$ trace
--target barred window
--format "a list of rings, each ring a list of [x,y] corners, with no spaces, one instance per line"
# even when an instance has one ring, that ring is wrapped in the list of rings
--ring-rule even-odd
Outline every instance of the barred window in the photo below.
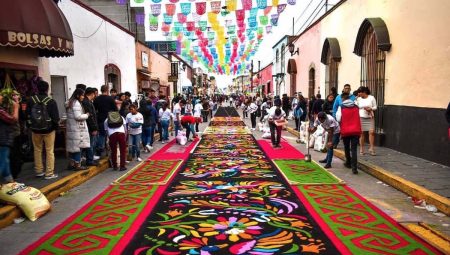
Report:
[[[375,98],[377,102],[377,111],[375,111],[375,133],[383,133],[383,115],[385,83],[385,61],[386,55],[385,51],[380,50],[378,46],[377,37],[373,27],[370,27],[367,31],[364,38],[361,59],[361,86],[365,86],[369,88],[372,94]]]
[[[314,95],[315,83],[315,70],[314,68],[310,68],[309,73],[309,81],[308,94],[308,98],[310,98]]]
[[[328,50],[327,57],[326,56],[325,75],[325,97],[329,95],[331,87],[335,87],[337,90],[338,84],[338,62],[333,58],[331,50]]]

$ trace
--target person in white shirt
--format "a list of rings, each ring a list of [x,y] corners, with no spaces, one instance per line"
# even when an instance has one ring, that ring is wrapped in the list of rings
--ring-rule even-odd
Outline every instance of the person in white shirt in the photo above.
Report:
[[[163,103],[162,107],[159,110],[159,120],[161,124],[162,130],[162,144],[169,140],[169,132],[168,130],[171,118],[171,114],[170,109],[167,108],[167,103]]]
[[[325,159],[318,162],[322,163],[326,163],[324,168],[331,168],[331,161],[332,163],[334,144],[339,141],[340,128],[339,124],[333,116],[329,115],[324,112],[319,112],[316,119],[314,123],[314,127],[309,129],[310,133],[314,133],[320,124],[327,133],[328,131],[327,150],[327,154]]]
[[[372,155],[376,155],[374,148],[375,134],[374,115],[374,111],[377,110],[377,104],[375,99],[370,93],[369,88],[365,87],[360,87],[358,90],[358,96],[355,103],[359,108],[359,113],[361,122],[361,126],[362,132],[360,138],[360,154],[364,155],[365,132],[369,132],[369,153]]]
[[[140,157],[140,149],[142,129],[142,124],[143,126],[144,120],[143,116],[139,111],[138,113],[136,105],[132,104],[129,107],[129,112],[126,117],[126,121],[128,128],[129,140],[129,155],[130,153],[132,158],[137,157],[137,161],[141,162],[142,160]]]
[[[268,103],[267,102],[267,98],[265,98],[264,97],[263,102],[260,107],[261,114],[260,121],[261,122],[263,121],[264,117],[268,114],[267,111],[269,107]]]
[[[251,99],[250,100],[249,98],[250,102],[246,110],[250,115],[252,127],[252,128],[250,129],[254,131],[256,127],[256,118],[258,107],[255,102]]]
[[[118,117],[122,118],[122,124],[118,127],[110,127],[108,124],[108,117],[104,122],[104,128],[109,138],[109,146],[111,150],[111,158],[112,166],[114,170],[119,170],[117,166],[117,144],[119,144],[120,157],[120,171],[124,171],[128,169],[125,167],[126,157],[126,120],[120,115],[118,111],[116,111]]]
[[[271,139],[272,145],[274,148],[281,147],[280,144],[281,134],[282,130],[282,126],[276,124],[277,121],[284,121],[286,117],[286,113],[279,107],[281,106],[274,106],[268,110],[268,117],[269,125],[271,133]],[[276,131],[276,136],[275,134]]]
[[[195,130],[198,134],[199,130],[199,123],[203,122],[202,121],[202,113],[203,107],[199,99],[194,107],[194,115],[196,123],[195,126]]]
[[[178,134],[178,131],[181,130],[180,122],[181,120],[181,110],[184,106],[186,103],[187,102],[183,99],[178,102],[180,103],[175,104],[173,108],[173,118],[175,130],[175,136],[179,135]]]

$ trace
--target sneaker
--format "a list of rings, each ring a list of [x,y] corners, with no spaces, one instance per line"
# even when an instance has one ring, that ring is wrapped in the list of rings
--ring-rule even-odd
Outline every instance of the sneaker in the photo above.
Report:
[[[139,156],[137,159],[138,162],[141,162],[142,160]]]
[[[319,163],[326,163],[327,161],[325,158],[324,160],[320,160]]]
[[[344,163],[344,167],[349,168],[351,168],[351,164],[349,163]]]
[[[127,163],[127,164],[131,162],[127,160],[124,162]]]
[[[358,174],[358,170],[356,169],[352,169],[352,173],[354,174]]]
[[[44,173],[38,173],[34,176],[38,177],[42,177],[46,174]]]
[[[331,167],[331,165],[329,164],[327,164],[323,167],[326,169],[332,168]]]
[[[53,175],[43,177],[47,180],[52,179],[53,179],[58,177],[59,176],[55,174],[51,174]]]
[[[147,144],[146,146],[145,146],[148,151],[152,150],[153,148],[153,147]]]
[[[161,141],[162,144],[165,144],[165,141]]]
[[[95,161],[100,159],[100,157],[98,156],[93,156],[93,160]]]
[[[119,171],[126,171],[128,169],[125,167],[120,167]]]

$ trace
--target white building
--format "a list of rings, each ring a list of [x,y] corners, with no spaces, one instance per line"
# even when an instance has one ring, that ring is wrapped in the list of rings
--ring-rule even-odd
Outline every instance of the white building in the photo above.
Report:
[[[291,96],[295,93],[290,91],[291,85],[290,87],[291,81],[290,76],[287,74],[288,60],[290,56],[288,49],[288,44],[292,41],[294,37],[286,35],[279,40],[272,48],[273,52],[273,56],[274,56],[272,69],[273,79],[272,83],[274,84],[274,95],[279,95],[288,94],[286,95]]]
[[[111,88],[115,88],[121,92],[129,91],[134,97],[137,93],[137,85],[135,51],[135,39],[134,35],[99,13],[79,1],[60,1],[59,6],[66,17],[71,27],[74,39],[74,47],[75,55],[70,58],[51,58],[49,62],[51,79],[52,95],[58,103],[59,109],[64,109],[63,104],[71,95],[75,88],[76,84],[82,83],[90,87],[95,87],[99,89],[103,84],[109,84]]]

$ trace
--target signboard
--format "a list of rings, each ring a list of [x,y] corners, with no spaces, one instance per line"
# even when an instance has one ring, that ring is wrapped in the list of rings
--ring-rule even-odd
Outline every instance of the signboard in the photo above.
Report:
[[[141,54],[141,59],[142,65],[144,68],[148,68],[148,54],[146,52],[142,51]]]

